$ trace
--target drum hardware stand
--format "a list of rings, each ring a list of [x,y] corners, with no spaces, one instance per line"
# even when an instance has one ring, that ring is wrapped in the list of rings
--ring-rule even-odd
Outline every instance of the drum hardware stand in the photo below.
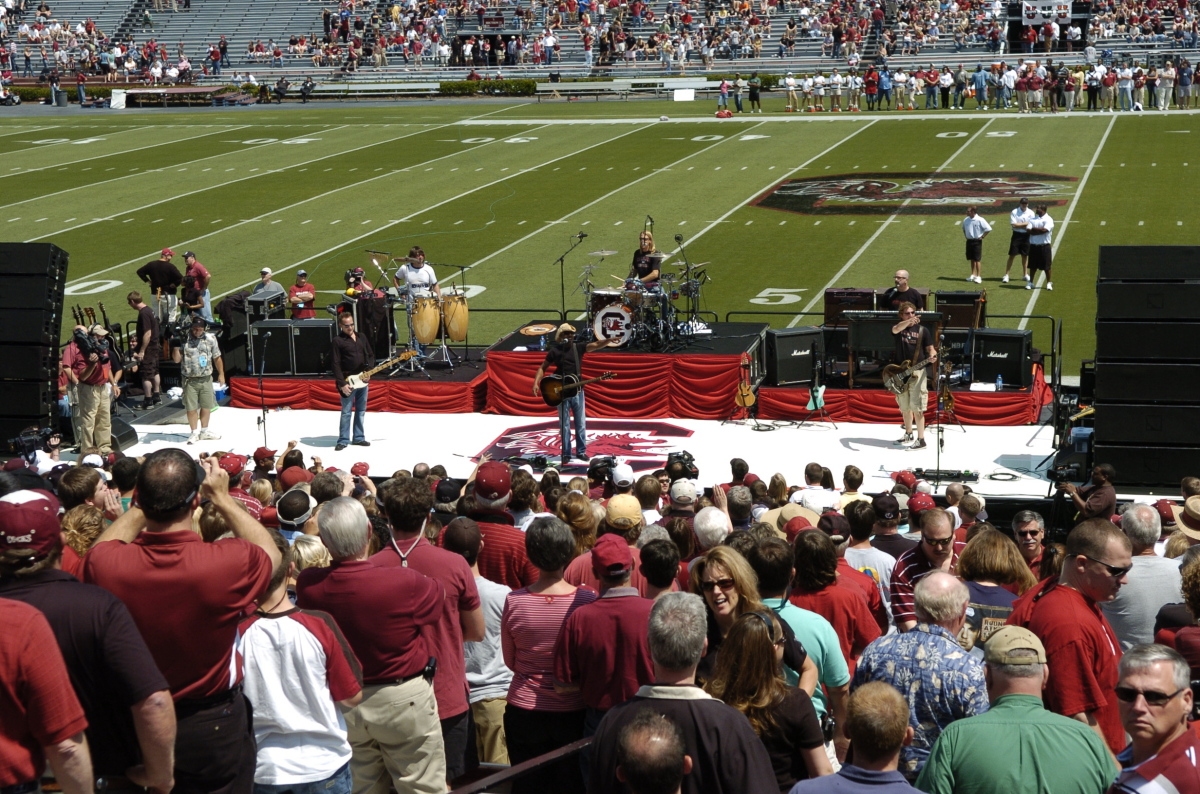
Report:
[[[417,355],[401,363],[388,372],[392,374],[402,371],[413,373],[419,371],[429,380],[433,378],[425,369],[422,362],[423,355]],[[412,322],[412,312],[410,302],[411,296],[406,295],[404,299],[409,343],[405,346],[414,350],[418,350]]]
[[[938,388],[936,422],[935,432],[937,436],[935,459],[935,467],[937,471],[933,484],[935,488],[940,486],[943,474],[940,462],[944,444],[944,417],[949,417],[965,434],[965,428],[957,418],[953,410],[952,399],[949,394],[949,383],[950,361],[944,363],[945,373],[944,382],[940,383]],[[945,353],[944,342],[944,334],[939,334],[939,357]],[[947,407],[946,400],[951,398],[951,404]]]
[[[267,448],[267,407],[265,399],[265,395],[263,379],[263,369],[265,369],[266,354],[266,346],[272,332],[268,331],[264,334],[262,346],[262,367],[256,367],[257,373],[258,388],[260,396],[260,404],[261,414],[257,419],[257,425],[261,427],[263,434],[263,446]],[[251,336],[250,340],[251,356],[253,362],[253,337]]]
[[[469,353],[469,322],[464,332],[463,349],[463,356],[458,356],[451,351],[450,352],[459,360],[460,364],[467,365],[477,369],[477,367],[475,363],[476,359],[471,359]],[[465,282],[465,272],[470,266],[466,266],[449,264],[444,266],[455,268],[460,271],[458,275],[459,283],[458,288],[461,292],[465,302],[467,298],[467,290]],[[443,321],[443,331],[447,330]],[[450,281],[453,283],[453,276]]]
[[[571,245],[562,255],[555,260],[560,269],[560,299],[561,317],[566,318],[565,299],[565,258],[577,247],[582,244],[582,242],[588,235],[582,231],[570,238],[574,241]]]

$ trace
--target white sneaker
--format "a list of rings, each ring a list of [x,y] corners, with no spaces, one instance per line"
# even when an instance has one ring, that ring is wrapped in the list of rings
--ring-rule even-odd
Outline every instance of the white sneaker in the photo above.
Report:
[[[975,276],[974,278],[974,282],[978,284],[982,284],[982,280],[981,276]]]
[[[199,440],[201,435],[200,430],[193,430],[189,436],[186,443],[190,445],[195,443]]]
[[[1046,287],[1047,291],[1053,291],[1053,286],[1052,282],[1047,282]]]
[[[965,279],[969,282],[974,282],[974,276],[972,275],[967,275],[969,276]]]
[[[1032,290],[1033,288],[1032,282],[1031,282],[1027,280],[1025,283],[1025,289],[1028,290]]]
[[[200,433],[200,440],[217,440],[221,439],[221,435],[215,433],[206,428],[203,428]]]
[[[1010,275],[1006,274],[1001,279],[1002,283],[1009,283],[1009,276]]]
[[[1023,277],[1026,282],[1031,282],[1031,277],[1028,275],[1024,275]]]

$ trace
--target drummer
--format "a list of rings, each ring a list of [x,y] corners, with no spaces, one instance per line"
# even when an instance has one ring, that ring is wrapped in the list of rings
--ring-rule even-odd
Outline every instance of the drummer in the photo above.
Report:
[[[640,248],[634,253],[629,278],[634,279],[640,279],[643,284],[648,287],[657,285],[660,274],[659,266],[664,257],[655,246],[652,232],[643,230],[640,235]]]
[[[442,295],[441,290],[431,266],[425,264],[425,253],[419,246],[415,246],[410,249],[408,256],[394,276],[394,284],[402,294],[407,293],[409,299],[428,296],[430,291],[440,299]]]

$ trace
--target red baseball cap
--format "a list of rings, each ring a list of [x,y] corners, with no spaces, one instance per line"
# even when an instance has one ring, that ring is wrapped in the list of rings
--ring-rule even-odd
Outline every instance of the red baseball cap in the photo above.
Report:
[[[351,470],[350,469],[352,475],[360,477],[367,476],[369,471],[369,464],[363,462],[359,462],[352,465]]]
[[[256,462],[276,456],[276,450],[272,450],[262,446],[261,446],[255,450],[253,454],[253,458]]]
[[[25,459],[19,456],[6,461],[3,467],[3,472],[10,472],[29,467]]]
[[[61,528],[58,516],[61,506],[57,498],[47,491],[37,490],[19,490],[0,498],[0,549],[9,550],[27,549],[35,552],[33,561],[41,560],[61,545]]]
[[[785,534],[789,543],[793,542],[796,536],[802,532],[813,528],[808,519],[802,516],[796,516],[787,521],[783,528]]]
[[[306,469],[299,466],[290,466],[282,471],[279,476],[279,480],[285,489],[289,489],[299,483],[304,483],[311,482],[314,475]]]
[[[175,252],[169,248],[163,248],[161,251],[161,255],[165,257],[173,257],[175,254]]]
[[[918,493],[909,497],[907,506],[910,516],[910,518],[923,511],[936,508],[936,504],[930,494]]]
[[[506,463],[498,461],[490,461],[481,465],[477,473],[475,484],[475,494],[488,500],[497,500],[511,493],[511,471]]]
[[[1183,511],[1176,503],[1166,499],[1162,499],[1155,502],[1153,506],[1159,514],[1163,526],[1175,526],[1178,522],[1178,514]]]
[[[624,538],[617,534],[611,533],[601,536],[592,550],[592,564],[593,572],[598,576],[620,576],[630,572],[632,568],[632,554],[628,545]]]
[[[917,479],[914,473],[908,470],[904,470],[891,473],[890,475],[894,482],[903,485],[911,490],[915,488]]]
[[[229,453],[222,456],[219,461],[219,466],[228,473],[231,477],[235,477],[241,474],[244,470],[248,461],[246,456]]]

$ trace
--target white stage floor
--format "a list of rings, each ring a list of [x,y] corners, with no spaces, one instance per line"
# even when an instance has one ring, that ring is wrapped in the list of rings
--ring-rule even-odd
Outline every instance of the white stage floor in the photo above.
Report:
[[[986,496],[1045,497],[1048,481],[1030,472],[1052,452],[1053,429],[1044,425],[1011,427],[947,426],[939,466],[935,430],[927,432],[928,449],[913,452],[891,444],[902,433],[898,425],[840,424],[836,430],[827,423],[780,427],[772,432],[755,431],[751,425],[680,419],[632,420],[593,420],[589,422],[589,455],[612,454],[641,470],[659,467],[669,452],[686,450],[694,456],[704,484],[728,481],[730,458],[743,457],[754,473],[768,480],[774,472],[782,472],[790,484],[802,482],[805,464],[815,461],[831,469],[839,483],[844,466],[856,465],[865,472],[864,492],[878,492],[891,486],[891,471],[915,468],[973,470],[981,476],[972,489]],[[557,419],[473,414],[426,414],[370,413],[365,424],[371,447],[352,446],[335,453],[339,415],[335,411],[271,411],[267,413],[267,447],[282,451],[289,440],[296,440],[308,463],[314,454],[327,466],[347,469],[356,462],[368,462],[372,476],[386,476],[396,469],[411,469],[415,463],[442,464],[452,477],[465,477],[473,470],[473,459],[504,437],[502,456],[540,453],[557,462]],[[198,442],[187,449],[195,453],[228,450],[247,455],[264,443],[264,433],[257,425],[261,411],[225,407],[213,413],[210,429],[222,435],[222,440]],[[185,443],[188,432],[186,425],[135,425],[141,442],[126,454],[145,454],[157,448]]]

